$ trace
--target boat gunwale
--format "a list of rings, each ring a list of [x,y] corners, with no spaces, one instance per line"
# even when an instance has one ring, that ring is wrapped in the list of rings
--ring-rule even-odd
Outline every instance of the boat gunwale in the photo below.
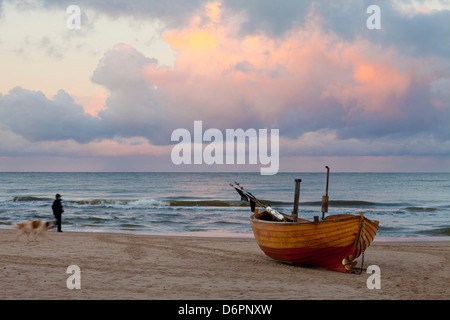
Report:
[[[342,222],[350,220],[361,220],[361,218],[363,218],[369,221],[373,224],[375,224],[375,222],[374,222],[363,215],[353,215],[350,217],[344,217],[336,219],[330,220],[326,220],[326,219],[318,221],[309,221],[311,220],[305,221],[292,222],[290,221],[273,221],[261,220],[255,217],[253,213],[249,218],[251,222],[265,223],[269,224],[282,225],[301,225],[314,224],[318,224],[328,222]]]

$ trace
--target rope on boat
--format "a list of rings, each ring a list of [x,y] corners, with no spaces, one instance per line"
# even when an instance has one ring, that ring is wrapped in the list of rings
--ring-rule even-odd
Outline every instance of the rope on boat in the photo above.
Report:
[[[361,243],[361,236],[362,238],[362,244],[361,248],[362,252],[361,257],[362,255],[361,263],[361,267],[357,267],[353,269],[359,271],[354,273],[358,275],[360,275],[363,271],[367,271],[366,270],[364,267],[364,256],[366,247],[365,234],[365,220],[363,215],[362,218],[362,223],[360,231],[360,236],[358,240],[358,243]]]
[[[353,259],[353,255],[349,255],[349,256],[343,259],[342,263],[345,267],[345,270],[354,274],[360,275],[363,271],[367,270],[364,267],[364,256],[366,247],[365,224],[365,219],[362,213],[361,218],[359,226],[360,226],[359,233],[355,246],[356,250],[354,255],[358,255],[358,247],[360,251],[361,249],[361,254],[362,258],[361,267],[356,267],[357,261]]]

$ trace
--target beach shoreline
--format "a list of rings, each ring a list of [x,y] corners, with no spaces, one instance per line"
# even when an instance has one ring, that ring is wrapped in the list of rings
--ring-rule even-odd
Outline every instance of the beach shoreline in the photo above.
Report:
[[[65,230],[66,233],[95,234],[127,235],[146,236],[169,237],[207,238],[234,239],[255,239],[254,235],[249,233],[235,233],[225,232],[209,231],[175,232],[157,232],[133,230],[122,230],[100,229],[95,230]],[[378,237],[377,235],[373,241],[375,243],[382,242],[380,243],[399,242],[450,242],[450,236],[429,236],[407,237]],[[0,230],[15,230],[12,226],[0,226]],[[51,230],[48,232],[53,232],[56,230]]]
[[[369,289],[367,285],[371,274],[364,272],[359,275],[289,265],[275,261],[264,255],[253,238],[209,237],[170,235],[147,235],[127,233],[87,232],[48,232],[49,239],[41,237],[38,243],[27,243],[25,235],[15,241],[15,230],[0,228],[0,299],[51,300],[69,299],[86,300],[187,300],[313,300],[317,299],[374,300],[390,299],[409,300],[450,299],[450,290],[446,285],[450,279],[450,241],[438,240],[390,241],[380,240],[375,242],[367,249],[364,259],[364,267],[375,265],[379,267],[381,289]],[[68,266],[79,266],[81,289],[69,289],[67,283],[73,273],[67,273]]]

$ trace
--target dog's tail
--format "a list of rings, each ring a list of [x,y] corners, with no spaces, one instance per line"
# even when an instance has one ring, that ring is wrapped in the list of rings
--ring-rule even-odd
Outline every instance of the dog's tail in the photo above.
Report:
[[[18,224],[17,224],[13,222],[11,224],[13,227],[14,228],[18,229]]]

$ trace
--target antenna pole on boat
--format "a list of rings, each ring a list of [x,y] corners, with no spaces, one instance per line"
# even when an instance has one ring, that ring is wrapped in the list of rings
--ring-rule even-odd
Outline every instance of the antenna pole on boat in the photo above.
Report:
[[[328,211],[328,206],[329,198],[328,194],[329,180],[329,174],[330,170],[328,166],[326,166],[327,172],[326,192],[326,195],[322,196],[322,219],[325,219],[325,213],[329,212]]]
[[[294,199],[293,218],[293,222],[297,222],[298,220],[299,201],[300,191],[300,184],[302,180],[300,179],[295,179],[295,195]]]

